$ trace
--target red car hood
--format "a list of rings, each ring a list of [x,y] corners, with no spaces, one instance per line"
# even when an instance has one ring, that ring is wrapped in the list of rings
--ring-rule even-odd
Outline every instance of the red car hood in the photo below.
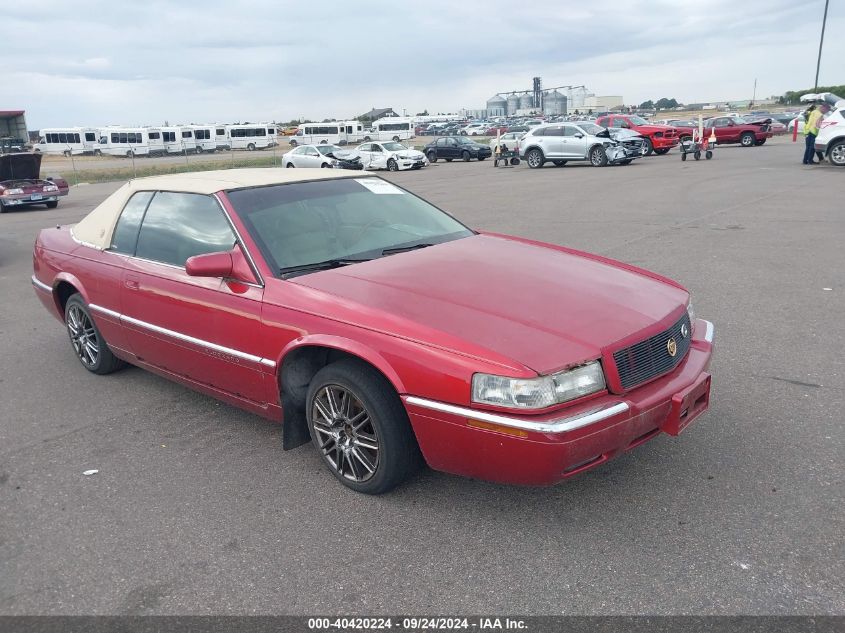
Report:
[[[677,128],[673,126],[658,124],[649,124],[647,125],[643,125],[635,126],[635,130],[641,133],[665,132],[671,130],[677,130]]]
[[[601,356],[601,349],[649,326],[684,307],[689,293],[665,281],[549,246],[501,236],[479,235],[342,268],[296,277],[293,282],[337,297],[350,314],[358,314],[362,326],[372,326],[373,310],[388,315],[388,332],[494,360],[508,358],[542,374]]]

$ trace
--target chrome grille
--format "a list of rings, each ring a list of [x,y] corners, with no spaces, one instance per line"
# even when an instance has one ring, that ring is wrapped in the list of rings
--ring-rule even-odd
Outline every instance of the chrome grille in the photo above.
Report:
[[[666,330],[626,348],[616,351],[613,356],[623,389],[629,389],[674,369],[685,357],[689,349],[691,338],[691,326],[688,314],[685,313],[676,323]],[[675,356],[670,355],[668,348],[669,339],[674,339],[676,346],[676,352]],[[681,330],[686,325],[687,336],[681,336]]]

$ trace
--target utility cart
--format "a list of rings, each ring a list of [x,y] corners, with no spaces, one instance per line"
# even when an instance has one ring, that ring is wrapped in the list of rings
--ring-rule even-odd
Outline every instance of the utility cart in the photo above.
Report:
[[[679,145],[680,152],[682,161],[686,161],[689,154],[691,154],[695,160],[700,160],[703,152],[706,160],[710,160],[713,156],[713,152],[716,146],[716,138],[713,134],[708,138],[699,137],[696,129],[693,133],[692,139],[682,139]]]

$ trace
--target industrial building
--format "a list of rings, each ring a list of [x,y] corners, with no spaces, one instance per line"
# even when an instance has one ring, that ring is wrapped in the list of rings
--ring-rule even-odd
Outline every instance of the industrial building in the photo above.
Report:
[[[534,77],[532,90],[520,90],[501,92],[486,101],[486,116],[490,117],[534,114],[541,113],[548,115],[564,115],[577,110],[608,110],[621,107],[624,103],[623,96],[598,96],[587,90],[585,86],[561,86],[543,89],[541,77]]]

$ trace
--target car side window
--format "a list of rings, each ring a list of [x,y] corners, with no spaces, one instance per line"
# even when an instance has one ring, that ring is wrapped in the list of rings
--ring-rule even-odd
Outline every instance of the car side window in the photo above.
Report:
[[[573,137],[581,131],[573,126],[563,126],[563,136],[569,137]]]
[[[304,154],[311,156],[317,156],[319,153],[317,149],[312,147],[306,147],[305,150]]]
[[[123,254],[134,255],[141,223],[150,201],[153,197],[154,192],[136,192],[125,205],[113,232],[111,245],[109,250]]]
[[[207,253],[231,250],[236,242],[235,236],[217,201],[211,196],[198,194],[167,192],[158,192],[148,206],[139,232],[136,251],[137,257],[179,266],[184,266],[187,259],[193,256]]]
[[[359,147],[359,151],[361,151],[366,152],[371,151],[371,145],[369,144],[364,144]]]
[[[439,140],[438,138],[436,145],[439,147],[445,147],[446,145],[446,140],[448,140],[444,138],[440,138]]]
[[[564,135],[562,126],[553,126],[545,129],[545,136],[559,137]]]
[[[372,151],[378,153],[382,152],[383,150],[381,146],[377,144],[373,144],[372,147]]]

